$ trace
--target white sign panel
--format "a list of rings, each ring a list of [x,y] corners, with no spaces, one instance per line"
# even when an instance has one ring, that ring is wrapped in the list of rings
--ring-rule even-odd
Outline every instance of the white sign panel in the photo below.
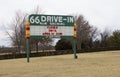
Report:
[[[66,36],[70,37],[68,36],[73,36],[74,32],[74,27],[72,26],[30,26],[30,35],[33,36],[44,36],[48,37],[46,36],[55,37]]]

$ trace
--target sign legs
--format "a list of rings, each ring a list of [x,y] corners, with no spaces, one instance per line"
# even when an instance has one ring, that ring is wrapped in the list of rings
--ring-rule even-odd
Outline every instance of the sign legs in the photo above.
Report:
[[[29,43],[29,39],[26,39],[26,46],[27,58],[27,62],[29,63],[30,52]]]
[[[76,50],[76,39],[74,39],[74,45],[73,49],[74,53],[74,59],[77,59]]]

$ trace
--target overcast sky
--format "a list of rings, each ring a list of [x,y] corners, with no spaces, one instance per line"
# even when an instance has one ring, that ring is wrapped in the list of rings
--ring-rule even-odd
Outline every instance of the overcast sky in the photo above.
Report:
[[[14,17],[15,16],[15,12],[20,11],[27,13],[31,12],[34,9],[38,6],[47,14],[63,15],[72,14],[81,14],[85,16],[86,20],[87,20],[91,23],[90,24],[97,27],[101,30],[105,29],[105,28],[113,30],[118,29],[120,29],[120,0],[0,0],[0,35],[1,33],[0,40],[0,46],[2,45],[9,46],[10,44],[7,34],[6,35],[5,31],[3,27],[3,24],[10,24],[10,23]]]

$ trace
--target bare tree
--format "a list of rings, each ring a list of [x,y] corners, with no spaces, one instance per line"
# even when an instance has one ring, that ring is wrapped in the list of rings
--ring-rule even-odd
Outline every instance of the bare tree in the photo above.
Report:
[[[93,39],[94,41],[99,34],[97,28],[92,26],[90,30],[92,31],[89,33],[89,47],[92,48],[93,46]]]
[[[25,49],[26,44],[25,40],[26,42],[25,35],[25,22],[27,21],[29,14],[25,13],[22,13],[21,11],[17,11],[19,12],[16,12],[15,17],[13,20],[12,24],[11,25],[11,29],[13,32],[12,36],[8,31],[6,31],[10,38],[11,38],[12,44],[15,48],[16,47],[18,52],[20,53],[22,47],[22,49]],[[44,40],[41,38],[37,38],[35,39],[31,39],[32,42],[33,40],[32,45],[33,43],[35,48],[36,46],[36,51],[38,51],[38,43],[42,41],[40,40]],[[37,6],[37,8],[33,10],[32,14],[42,14],[43,13],[41,9]],[[46,43],[49,41],[45,41]]]
[[[90,31],[91,27],[88,21],[86,20],[85,20],[84,16],[80,15],[76,16],[75,17],[75,21],[77,25],[77,49],[80,50],[81,50],[81,47],[83,46],[81,46],[83,42],[87,40],[89,38],[89,34],[91,31],[91,29]]]
[[[101,34],[100,32],[101,38],[101,47],[108,47],[108,39],[110,35],[109,31],[105,29]]]
[[[12,45],[16,47],[18,52],[20,53],[21,47],[24,47],[25,45],[25,27],[24,23],[26,22],[26,17],[27,15],[19,11],[15,13],[17,14],[16,15],[14,21],[13,19],[12,28],[11,26],[13,33],[11,37],[12,43]]]
[[[42,47],[43,52],[45,47],[43,47],[43,46],[47,46],[49,43],[53,42],[51,38],[31,38],[31,42],[30,40],[31,44],[30,42],[32,50],[36,50],[37,54],[38,52],[41,47],[42,46],[43,48]],[[40,48],[39,49],[39,47],[40,47]],[[41,45],[41,44],[42,44],[42,45]]]

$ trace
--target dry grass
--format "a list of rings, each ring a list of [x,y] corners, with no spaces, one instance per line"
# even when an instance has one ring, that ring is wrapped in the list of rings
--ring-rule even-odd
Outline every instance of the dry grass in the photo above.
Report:
[[[31,58],[30,63],[28,63],[27,64],[26,59],[21,59],[5,60],[1,60],[0,63],[0,77],[120,77],[120,51],[110,51],[108,52],[87,53],[83,53],[77,55],[80,57],[76,60],[73,59],[73,55],[67,55],[57,56],[45,57]]]

